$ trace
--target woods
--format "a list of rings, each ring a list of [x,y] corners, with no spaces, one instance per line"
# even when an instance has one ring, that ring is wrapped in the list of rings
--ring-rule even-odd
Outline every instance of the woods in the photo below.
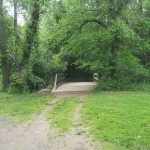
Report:
[[[7,49],[6,45],[7,39],[8,39],[6,33],[7,35],[7,30],[6,32],[7,25],[5,17],[3,13],[3,0],[1,0],[0,3],[0,36],[1,34],[0,42],[0,46],[1,58],[2,74],[3,84],[2,82],[3,86],[3,89],[4,91],[8,88],[9,84],[9,77],[10,79],[9,70],[9,66],[8,62]],[[6,25],[6,28],[5,27]]]
[[[150,122],[149,118],[150,114],[150,31],[150,0],[0,0],[0,134],[0,149],[10,150],[11,149],[20,149],[24,150],[31,149],[35,150],[39,149],[43,150],[52,149],[68,150],[72,149],[101,150],[130,150],[150,149]]]
[[[135,1],[131,0],[84,0],[61,0],[57,1],[39,0],[30,1],[16,0],[9,0],[6,2],[0,0],[0,49],[1,69],[0,73],[2,77],[2,90],[17,93],[22,93],[26,91],[35,91],[48,86],[52,86],[55,73],[66,73],[66,77],[70,65],[73,65],[83,71],[92,74],[97,71],[100,76],[100,82],[96,88],[97,91],[104,90],[148,90],[150,83],[150,4],[149,0],[139,0]],[[10,8],[13,8],[13,15],[10,15]],[[20,23],[21,18],[24,18],[24,22]]]

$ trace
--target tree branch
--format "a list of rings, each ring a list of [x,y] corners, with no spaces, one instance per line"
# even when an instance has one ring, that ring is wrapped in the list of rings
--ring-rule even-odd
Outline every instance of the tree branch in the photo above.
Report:
[[[84,20],[82,24],[81,24],[79,28],[80,30],[88,23],[96,23],[100,25],[104,28],[107,29],[107,27],[104,23],[100,21],[95,19],[90,19],[92,20]]]

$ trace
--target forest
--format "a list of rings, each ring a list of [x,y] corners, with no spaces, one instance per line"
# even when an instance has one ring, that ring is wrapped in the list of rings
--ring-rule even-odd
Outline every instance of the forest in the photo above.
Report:
[[[150,47],[150,0],[0,0],[0,149],[5,150],[83,150],[150,150]],[[74,83],[74,89],[78,90],[82,83],[90,83],[91,89],[87,91],[69,91],[71,88],[70,83]],[[66,82],[59,87],[55,86],[55,75],[61,73]],[[53,89],[57,89],[68,83],[68,91],[63,92],[53,93]],[[95,83],[92,78],[93,74],[98,75],[99,80]],[[89,84],[85,84],[84,87],[88,88]]]
[[[65,73],[67,70],[69,65],[74,65],[74,67],[85,71],[92,75],[95,72],[99,73],[100,81],[95,90],[99,91],[104,90],[149,90],[150,84],[150,0],[0,0],[0,76],[1,74],[0,81],[2,91],[6,91],[14,93],[22,93],[28,91],[33,92],[48,86],[51,87],[56,73]]]

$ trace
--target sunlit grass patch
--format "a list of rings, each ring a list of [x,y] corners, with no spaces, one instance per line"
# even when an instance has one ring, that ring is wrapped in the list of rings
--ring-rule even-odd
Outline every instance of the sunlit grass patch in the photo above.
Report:
[[[53,97],[51,94],[45,93],[40,93],[26,94],[22,95],[12,94],[0,93],[0,115],[7,116],[20,122],[25,121],[29,119],[34,115],[40,113],[45,107],[48,103],[50,101],[54,98]]]
[[[61,133],[65,133],[64,132],[69,130],[69,129],[73,124],[71,116],[74,110],[78,103],[79,99],[76,97],[67,97],[69,98],[65,98],[60,101],[61,102],[57,104],[49,114],[48,117],[51,121],[52,126],[57,128],[59,129]]]
[[[93,94],[87,97],[86,98],[82,109],[82,113],[83,121],[88,125],[91,127],[91,134],[93,134],[97,139],[101,141],[104,147],[104,149],[109,150],[115,149],[124,150],[145,150],[150,149],[150,93],[142,92],[118,92],[114,93],[110,92],[105,93]]]

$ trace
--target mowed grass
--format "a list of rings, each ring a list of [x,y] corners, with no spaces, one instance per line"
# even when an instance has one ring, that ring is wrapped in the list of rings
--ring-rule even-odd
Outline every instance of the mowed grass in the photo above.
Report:
[[[93,134],[102,144],[104,148],[104,150],[149,150],[150,148],[150,93],[142,92],[107,92],[105,93],[93,94],[85,98],[84,105],[81,112],[82,114],[83,120],[87,125],[91,127],[91,134]]]
[[[20,122],[21,122],[25,121],[29,119],[34,115],[38,114],[39,113],[45,108],[49,101],[51,101],[53,99],[53,95],[46,93],[38,93],[28,94],[20,95],[12,94],[12,95],[4,93],[0,93],[0,116],[6,116],[10,118],[10,119],[14,119]]]
[[[52,126],[59,129],[60,133],[63,133],[69,130],[73,124],[72,119],[72,114],[74,111],[79,101],[80,100],[76,97],[67,97],[69,98],[64,98],[55,106],[54,107],[50,113],[48,115],[49,120],[50,118],[50,122]]]

